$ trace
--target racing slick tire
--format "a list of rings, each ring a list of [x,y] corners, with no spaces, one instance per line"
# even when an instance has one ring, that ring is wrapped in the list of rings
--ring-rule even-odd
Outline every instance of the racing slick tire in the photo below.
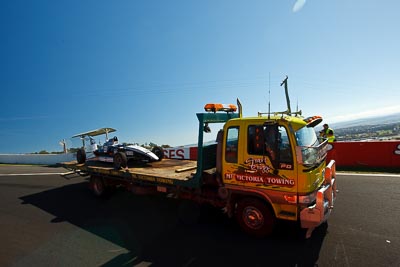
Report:
[[[76,158],[78,163],[81,164],[85,162],[86,160],[86,153],[84,149],[82,148],[81,148],[77,151]]]
[[[240,226],[246,233],[256,237],[265,237],[271,235],[274,229],[276,219],[272,210],[267,204],[260,200],[256,198],[245,198],[240,200],[237,204],[236,213],[236,218]]]
[[[161,161],[163,159],[164,155],[164,151],[162,147],[156,146],[152,148],[151,152],[152,152],[160,159],[157,161]]]
[[[117,152],[114,156],[113,161],[114,168],[117,169],[126,168],[127,166],[127,157],[125,153],[121,152]]]

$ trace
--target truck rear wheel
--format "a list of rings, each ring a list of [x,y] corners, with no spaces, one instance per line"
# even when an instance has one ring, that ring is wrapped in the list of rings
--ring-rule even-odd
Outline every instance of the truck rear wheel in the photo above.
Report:
[[[236,218],[241,228],[247,233],[253,236],[260,237],[265,237],[271,235],[274,229],[275,223],[275,217],[270,207],[265,203],[258,199],[254,198],[244,198],[239,201],[237,205],[236,212]]]
[[[107,192],[107,188],[101,176],[91,176],[90,179],[90,187],[95,195],[98,197],[103,197],[105,196]]]
[[[80,148],[77,152],[76,156],[77,160],[78,163],[81,164],[85,162],[86,160],[86,153],[84,149],[82,148]]]
[[[117,169],[126,168],[127,166],[127,157],[125,153],[119,152],[114,155],[113,162],[114,168]]]

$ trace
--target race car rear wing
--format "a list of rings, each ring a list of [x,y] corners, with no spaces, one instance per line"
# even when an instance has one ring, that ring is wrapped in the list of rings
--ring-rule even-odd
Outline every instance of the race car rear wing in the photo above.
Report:
[[[96,136],[104,134],[106,134],[106,138],[108,141],[108,133],[115,132],[116,130],[112,128],[101,128],[99,129],[90,131],[74,135],[72,138],[78,137],[83,138],[87,136]]]

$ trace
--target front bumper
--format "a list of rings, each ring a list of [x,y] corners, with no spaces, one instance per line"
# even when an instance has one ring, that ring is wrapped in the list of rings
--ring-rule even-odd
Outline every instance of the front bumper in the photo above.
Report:
[[[313,229],[321,224],[326,221],[329,217],[333,208],[336,197],[337,192],[336,185],[336,172],[335,161],[331,160],[325,169],[325,180],[323,186],[317,191],[316,202],[315,204],[303,209],[300,213],[300,220],[302,228],[308,228],[307,237],[311,235]]]

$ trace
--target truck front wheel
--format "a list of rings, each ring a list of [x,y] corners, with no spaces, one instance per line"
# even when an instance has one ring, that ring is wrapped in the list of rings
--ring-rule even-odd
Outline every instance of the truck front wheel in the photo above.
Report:
[[[263,237],[268,236],[273,232],[275,224],[275,217],[269,206],[265,203],[258,199],[254,198],[245,198],[240,200],[237,204],[236,213],[236,218],[241,228],[247,233],[253,236],[259,237]]]

